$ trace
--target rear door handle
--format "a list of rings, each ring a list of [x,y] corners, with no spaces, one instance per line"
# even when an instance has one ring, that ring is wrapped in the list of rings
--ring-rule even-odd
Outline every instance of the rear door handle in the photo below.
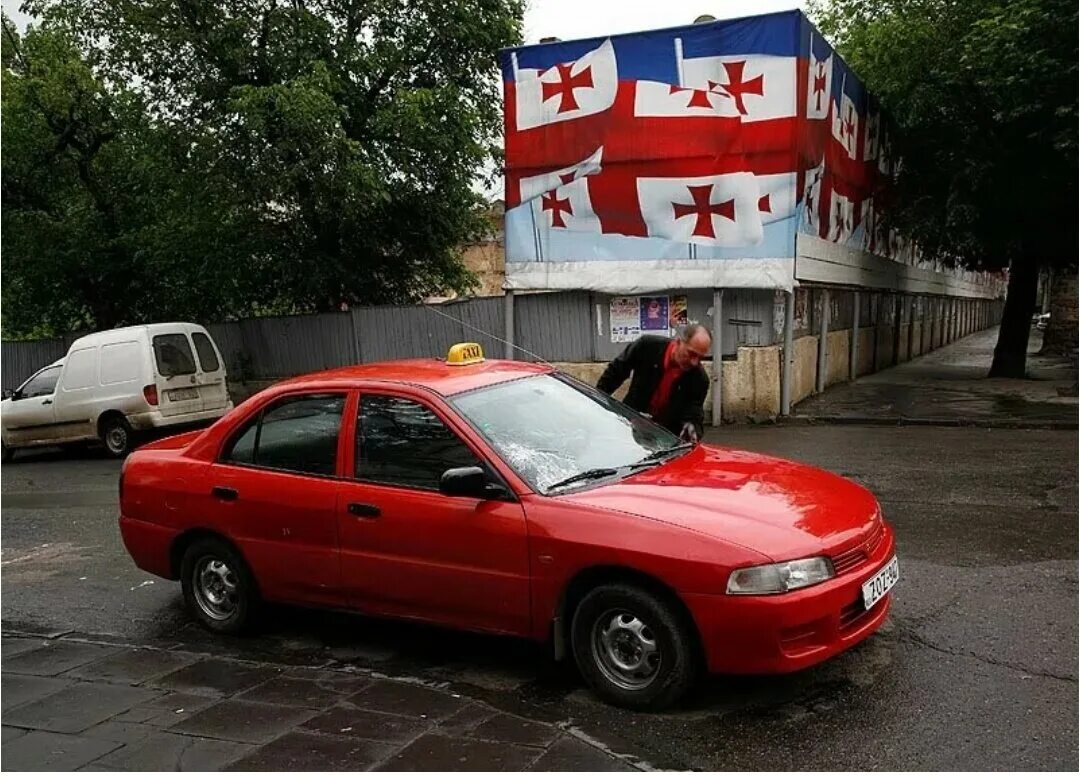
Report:
[[[362,503],[349,503],[347,509],[350,514],[357,517],[369,519],[374,519],[381,516],[381,509],[375,505]]]
[[[212,495],[216,498],[223,501],[233,501],[237,500],[239,495],[237,490],[229,487],[216,486],[212,488]]]

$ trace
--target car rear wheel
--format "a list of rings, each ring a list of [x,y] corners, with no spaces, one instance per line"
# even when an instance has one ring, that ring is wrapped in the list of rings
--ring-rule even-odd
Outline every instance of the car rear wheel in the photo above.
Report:
[[[125,457],[132,449],[134,445],[134,432],[125,418],[119,415],[113,415],[102,421],[100,429],[102,442],[110,455],[114,457]]]
[[[195,541],[185,552],[181,566],[181,583],[186,604],[194,616],[208,629],[220,633],[237,634],[249,628],[253,620],[258,600],[254,579],[244,561],[230,545],[219,539],[208,538]]]
[[[615,705],[638,710],[659,710],[676,702],[690,689],[700,672],[700,661],[696,633],[679,607],[664,597],[642,587],[624,584],[611,584],[598,587],[587,594],[576,609],[571,626],[572,647],[577,665],[586,681],[601,698]]]

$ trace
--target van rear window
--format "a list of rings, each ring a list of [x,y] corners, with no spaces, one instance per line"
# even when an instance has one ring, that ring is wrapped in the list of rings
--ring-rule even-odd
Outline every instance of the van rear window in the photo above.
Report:
[[[160,374],[166,377],[180,375],[194,374],[196,370],[195,359],[187,336],[181,333],[174,333],[154,336],[153,345],[157,367]]]
[[[194,332],[192,336],[198,356],[203,372],[215,372],[219,370],[220,364],[213,344],[207,335],[200,332]]]

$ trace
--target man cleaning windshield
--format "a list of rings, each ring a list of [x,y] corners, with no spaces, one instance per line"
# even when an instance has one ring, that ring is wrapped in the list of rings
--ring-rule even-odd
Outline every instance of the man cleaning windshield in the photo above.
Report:
[[[675,339],[650,335],[643,336],[630,344],[608,365],[597,384],[598,389],[611,396],[632,373],[631,384],[623,402],[637,411],[648,415],[684,440],[696,442],[703,431],[704,407],[709,381],[700,361],[711,354],[712,338],[708,329],[700,324],[692,324],[685,327]]]

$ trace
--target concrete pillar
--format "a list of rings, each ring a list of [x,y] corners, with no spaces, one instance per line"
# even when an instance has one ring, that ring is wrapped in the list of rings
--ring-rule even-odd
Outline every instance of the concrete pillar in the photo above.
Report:
[[[791,402],[791,390],[792,374],[794,365],[793,338],[795,298],[794,289],[786,294],[784,336],[782,354],[781,387],[781,407],[780,412],[781,416],[790,416]]]
[[[912,360],[915,356],[914,351],[914,347],[915,341],[914,336],[916,317],[916,313],[918,302],[918,297],[914,295],[910,298],[909,315],[908,344],[908,361]]]
[[[826,379],[827,364],[827,347],[830,305],[830,294],[829,289],[821,289],[821,310],[819,332],[819,343],[815,391],[819,393],[824,392]]]
[[[723,289],[714,289],[713,296],[712,356],[713,360],[712,381],[712,426],[720,426],[722,422],[722,396],[723,392],[722,367],[723,346],[722,342],[723,328],[723,314],[722,309]]]
[[[514,292],[511,288],[504,291],[504,314],[505,318],[504,327],[504,341],[505,348],[504,357],[508,360],[513,360],[515,356],[514,339],[515,330],[514,323]]]
[[[899,360],[902,325],[902,314],[904,298],[903,294],[897,293],[894,299],[894,316],[893,339],[893,365],[899,364]]]
[[[853,318],[851,342],[850,355],[850,380],[855,381],[858,375],[859,343],[860,303],[860,292],[857,290],[853,292]]]

